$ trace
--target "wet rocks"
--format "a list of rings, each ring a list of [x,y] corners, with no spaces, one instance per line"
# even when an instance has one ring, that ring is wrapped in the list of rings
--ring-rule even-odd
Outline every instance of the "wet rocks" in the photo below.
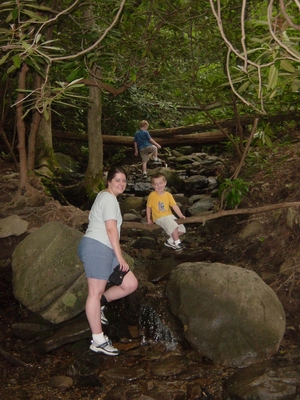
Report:
[[[188,216],[191,216],[198,215],[204,212],[209,211],[214,209],[215,203],[214,199],[211,198],[211,197],[203,195],[203,197],[198,200],[199,201],[194,202],[191,206],[187,208],[187,212]]]
[[[61,375],[59,376],[54,376],[50,378],[49,386],[52,387],[56,387],[62,389],[67,389],[73,386],[73,379],[67,376]]]
[[[237,372],[224,382],[224,389],[229,398],[233,400],[235,399],[246,400],[250,399],[263,400],[274,400],[299,399],[298,388],[300,384],[300,377],[299,360],[294,360],[294,362],[285,362],[280,365],[275,362],[266,362],[246,368]]]
[[[103,372],[100,376],[103,376],[108,380],[116,382],[132,382],[136,380],[138,380],[142,378],[146,375],[146,370],[142,368],[136,367],[115,367]]]

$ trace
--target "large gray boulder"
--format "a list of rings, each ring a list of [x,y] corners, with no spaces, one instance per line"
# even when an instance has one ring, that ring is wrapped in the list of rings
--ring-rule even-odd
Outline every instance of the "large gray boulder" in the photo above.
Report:
[[[77,255],[77,246],[83,234],[79,231],[57,222],[52,222],[46,224],[26,237],[16,248],[12,257],[13,283],[13,288],[14,296],[24,305],[33,312],[37,313],[46,319],[54,323],[59,323],[75,316],[83,310],[87,294],[87,285],[83,266]]]
[[[77,315],[84,310],[87,293],[87,284],[83,266],[77,254],[77,245],[84,234],[59,222],[51,222],[46,224],[26,237],[16,248],[12,257],[13,283],[13,288],[14,296],[24,305],[32,311],[40,315],[47,320],[55,324],[68,320]],[[126,254],[126,258],[132,268],[133,262]]]
[[[244,367],[271,357],[278,349],[285,331],[285,315],[282,305],[274,292],[255,272],[234,266],[217,263],[196,262],[179,264],[172,272],[166,290],[172,312],[179,317],[184,325],[185,336],[195,349],[215,362],[226,366]]]

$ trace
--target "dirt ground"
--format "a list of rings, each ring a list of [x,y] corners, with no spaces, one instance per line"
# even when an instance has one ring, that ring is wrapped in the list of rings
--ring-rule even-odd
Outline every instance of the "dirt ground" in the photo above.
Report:
[[[293,143],[278,145],[271,149],[263,150],[264,156],[259,159],[253,155],[247,162],[240,176],[251,184],[249,193],[239,207],[253,209],[268,205],[281,204],[283,205],[271,211],[221,218],[208,223],[204,229],[208,236],[202,245],[210,249],[207,256],[212,260],[241,266],[255,271],[275,291],[282,303],[287,317],[287,330],[280,349],[283,353],[297,348],[299,344],[300,316],[299,308],[300,302],[300,270],[298,261],[300,232],[300,214],[293,219],[293,226],[287,224],[288,209],[283,204],[289,202],[300,202],[300,137],[295,136]],[[0,239],[1,254],[0,263],[0,352],[0,396],[3,384],[8,385],[16,391],[16,399],[44,399],[51,398],[51,388],[43,384],[43,375],[46,383],[53,372],[53,365],[56,365],[55,373],[64,372],[71,355],[62,348],[49,355],[27,354],[23,342],[12,337],[10,324],[24,320],[29,312],[13,298],[11,280],[11,258],[14,248],[26,235],[17,236]],[[62,207],[56,202],[50,201],[46,204],[36,207],[29,207],[17,210],[20,216],[25,214],[30,226],[41,226],[46,222],[58,220],[70,223],[70,216],[73,210],[69,207]],[[1,177],[0,182],[0,219],[17,212],[8,205],[17,187],[18,178],[16,166],[0,158]],[[241,240],[240,233],[252,221],[260,222],[264,229],[259,236],[248,240]],[[4,351],[20,360],[26,360],[27,366],[24,374],[24,367],[15,364],[6,357]],[[280,273],[281,266],[288,258],[292,264],[292,271],[287,275]],[[75,398],[96,398],[81,389]],[[57,391],[53,399],[68,399],[65,393]],[[14,180],[6,181],[5,176],[16,174]],[[227,168],[234,170],[234,162]],[[296,206],[294,207],[295,215],[299,214]],[[38,380],[34,379],[38,374]]]

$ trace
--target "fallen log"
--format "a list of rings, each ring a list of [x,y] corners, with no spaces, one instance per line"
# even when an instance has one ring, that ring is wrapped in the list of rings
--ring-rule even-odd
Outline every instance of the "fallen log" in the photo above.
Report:
[[[216,213],[212,212],[209,214],[192,216],[184,219],[177,219],[176,222],[180,224],[190,224],[201,223],[204,225],[207,221],[219,218],[224,217],[235,215],[248,214],[254,214],[271,211],[282,208],[289,208],[291,207],[296,208],[300,208],[300,202],[284,202],[286,203],[281,203],[270,205],[245,209],[221,210]],[[124,229],[131,229],[152,231],[159,228],[154,224],[148,225],[147,223],[135,222],[123,222],[122,227]]]
[[[157,129],[149,130],[151,136],[160,137],[164,137],[167,135],[175,136],[179,135],[204,132],[216,129],[216,124],[212,123],[205,124],[197,124],[177,127],[171,128]],[[290,111],[285,113],[281,113],[277,115],[265,115],[267,116],[248,115],[240,116],[239,123],[243,126],[252,125],[255,119],[255,118],[259,118],[259,121],[269,122],[271,123],[287,121],[291,121],[293,120],[298,121],[300,116],[299,111]],[[216,121],[218,125],[224,129],[228,129],[232,131],[237,126],[237,121],[234,117],[233,119],[226,120]]]
[[[197,133],[185,135],[179,135],[172,137],[159,137],[151,136],[156,141],[162,146],[167,146],[169,147],[181,145],[209,144],[221,142],[226,140],[225,135],[220,131],[213,132]],[[127,136],[102,135],[103,139],[103,143],[107,145],[129,146],[133,146],[133,137]],[[61,138],[86,142],[88,139],[87,135],[76,135],[76,133],[69,132],[65,131],[53,131],[53,136]]]
[[[155,129],[149,131],[154,140],[161,144],[163,146],[168,146],[202,144],[212,144],[221,142],[227,140],[226,136],[219,130],[212,130],[216,128],[215,124],[210,123],[208,124],[199,124],[177,127],[173,128]],[[259,116],[260,121],[275,123],[273,122],[282,122],[286,120],[298,120],[300,116],[299,112],[294,111],[272,116]],[[109,145],[122,145],[124,146],[133,145],[133,136],[123,136],[107,135],[103,134],[103,143]],[[66,139],[82,141],[87,141],[88,139],[87,134],[81,134],[74,132],[53,130],[53,136]],[[236,125],[236,118],[224,121],[216,121],[223,129],[233,129]],[[252,125],[255,119],[255,115],[240,116],[240,123],[242,126],[247,125]]]

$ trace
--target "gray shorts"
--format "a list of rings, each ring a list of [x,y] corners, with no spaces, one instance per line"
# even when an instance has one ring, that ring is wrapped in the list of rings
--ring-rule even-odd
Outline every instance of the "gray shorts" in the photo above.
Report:
[[[140,155],[142,159],[143,162],[147,162],[149,159],[149,154],[154,154],[157,148],[153,145],[140,149]]]
[[[184,233],[186,232],[186,229],[184,225],[183,224],[179,224],[179,226],[176,221],[175,222],[176,218],[174,215],[170,215],[168,216],[159,218],[154,222],[161,227],[170,237],[175,230],[178,226],[178,231]]]
[[[110,248],[102,243],[94,239],[87,237],[83,237],[80,242],[78,246],[78,255],[81,261],[83,262],[86,275],[87,278],[91,278],[103,280],[107,280],[112,272],[114,267],[118,265],[118,261],[115,255],[114,250]]]

